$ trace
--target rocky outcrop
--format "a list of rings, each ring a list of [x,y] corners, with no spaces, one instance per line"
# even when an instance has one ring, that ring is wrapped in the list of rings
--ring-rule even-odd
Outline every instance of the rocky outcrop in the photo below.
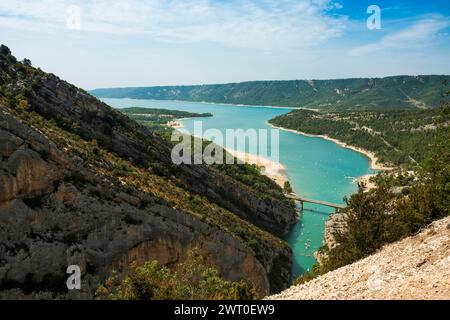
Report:
[[[323,242],[323,247],[331,249],[336,245],[335,236],[336,232],[341,231],[345,228],[345,213],[333,213],[335,214],[330,214],[325,223]],[[326,258],[325,253],[320,250],[314,253],[315,258],[319,264]]]
[[[379,252],[361,260],[328,273],[299,286],[295,286],[279,294],[268,298],[273,299],[295,300],[316,299],[450,299],[450,216],[434,223],[417,235],[405,239],[396,243],[385,246]]]
[[[49,204],[38,209],[29,208],[24,201],[16,200],[3,204],[0,208],[0,225],[3,232],[1,236],[4,250],[0,269],[1,291],[0,297],[7,297],[10,293],[10,289],[22,288],[21,297],[38,297],[44,293],[50,292],[55,296],[70,298],[92,298],[93,291],[113,267],[124,272],[132,261],[139,263],[151,260],[157,260],[164,265],[183,261],[189,249],[198,247],[200,252],[206,256],[206,261],[217,265],[224,277],[230,280],[242,279],[243,275],[256,286],[260,294],[269,293],[269,284],[265,270],[254,257],[253,253],[241,243],[220,230],[173,209],[156,205],[144,210],[138,211],[128,204],[102,203],[85,193],[76,191],[72,212],[66,212],[62,203],[52,201],[57,196],[53,194],[44,200]],[[66,268],[70,265],[80,265],[83,274],[82,291],[67,291],[65,286]],[[72,188],[74,192],[76,188],[70,185],[62,185],[60,189]],[[62,207],[51,211],[50,204]]]
[[[0,202],[14,199],[22,196],[37,197],[51,191],[53,183],[61,179],[64,173],[62,168],[67,162],[64,157],[57,149],[54,144],[49,141],[42,135],[23,124],[14,120],[9,114],[2,114],[0,118],[0,135],[1,155],[3,160],[0,167],[2,173],[0,176]]]
[[[283,235],[296,220],[295,210],[288,202],[268,196],[264,196],[211,168],[203,165],[187,165],[175,166],[170,159],[171,146],[162,138],[81,90],[52,75],[18,62],[2,47],[0,54],[0,298],[92,298],[95,289],[113,267],[125,272],[130,261],[157,260],[161,263],[170,265],[182,261],[191,248],[198,247],[207,262],[216,265],[226,280],[248,279],[257,289],[260,296],[279,291],[288,286],[292,261],[288,245],[272,235]],[[157,196],[153,193],[151,183],[145,188],[131,187],[119,179],[99,172],[111,170],[112,164],[107,161],[113,158],[138,170],[150,172],[161,185]],[[66,268],[73,264],[80,266],[83,274],[82,291],[68,291],[66,285]],[[89,154],[78,150],[92,144],[98,145],[97,152],[102,152],[101,167],[89,163]],[[176,205],[177,193],[180,199],[200,201],[199,208]],[[175,190],[161,191],[166,186]],[[209,218],[209,213],[220,217]]]
[[[2,155],[0,181],[0,298],[31,298],[59,297],[68,298],[91,298],[95,289],[113,267],[121,270],[126,269],[131,261],[142,262],[154,259],[165,265],[182,261],[190,249],[197,247],[205,257],[206,261],[218,266],[224,277],[230,280],[247,279],[257,287],[259,294],[268,294],[270,287],[267,271],[255,257],[254,252],[238,240],[214,226],[201,221],[188,214],[160,204],[149,195],[129,195],[117,188],[105,185],[73,159],[66,157],[45,136],[3,112],[0,115],[0,131]],[[83,273],[83,290],[68,292],[65,285],[66,269],[70,265],[79,265]]]
[[[80,89],[60,79],[54,75],[36,71],[32,78],[29,73],[18,72],[17,67],[3,73],[13,74],[18,78],[13,82],[8,82],[8,89],[18,93],[30,87],[35,88],[28,93],[27,98],[33,111],[38,113],[48,120],[53,121],[66,130],[77,134],[85,140],[95,139],[99,145],[140,166],[152,168],[160,174],[169,177],[174,175],[179,179],[182,186],[192,192],[209,198],[209,200],[235,213],[244,219],[250,221],[268,232],[281,236],[285,235],[296,221],[296,213],[294,207],[289,205],[288,201],[283,202],[269,197],[263,198],[259,195],[242,187],[235,181],[204,165],[183,165],[175,166],[171,159],[171,146],[162,138]]]

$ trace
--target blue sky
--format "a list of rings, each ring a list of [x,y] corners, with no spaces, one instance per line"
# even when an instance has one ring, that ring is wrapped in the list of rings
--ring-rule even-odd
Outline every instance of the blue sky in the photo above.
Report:
[[[7,44],[18,58],[28,57],[38,66],[84,88],[188,84],[221,83],[253,80],[318,79],[357,77],[376,77],[403,74],[450,74],[450,0],[425,1],[413,0],[398,1],[384,0],[201,0],[139,0],[119,1],[99,0],[95,1],[79,0],[9,0],[0,2],[0,43]],[[367,9],[371,4],[381,7],[381,30],[371,30],[366,27]]]

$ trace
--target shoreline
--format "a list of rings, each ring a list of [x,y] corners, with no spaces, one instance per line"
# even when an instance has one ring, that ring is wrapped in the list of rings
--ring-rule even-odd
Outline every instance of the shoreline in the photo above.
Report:
[[[281,130],[298,134],[309,137],[316,137],[331,141],[340,146],[344,148],[350,149],[366,156],[370,161],[370,167],[372,170],[385,171],[391,170],[394,168],[383,165],[378,159],[374,153],[368,150],[358,147],[350,145],[346,143],[335,138],[332,138],[325,134],[319,135],[310,134],[296,130],[292,129],[285,128],[273,125],[267,122],[265,123],[273,128]]]
[[[289,181],[286,175],[286,169],[282,164],[261,156],[229,149],[223,148],[224,150],[245,163],[254,164],[261,167],[261,173],[270,178],[283,188],[286,181]],[[265,123],[273,128],[302,135],[309,137],[315,137],[324,139],[333,142],[343,148],[350,149],[363,155],[370,160],[370,169],[378,171],[386,171],[394,169],[392,168],[381,164],[373,152],[357,147],[348,144],[335,138],[332,138],[325,134],[323,135],[318,135],[310,134],[296,130],[273,125],[268,122]],[[377,173],[369,173],[356,178],[356,183],[363,183],[365,186],[365,190],[368,191],[375,188],[377,186],[369,180],[377,175]],[[169,121],[166,125],[174,129],[181,129],[184,127],[181,121],[186,120],[184,117],[176,120]]]
[[[135,98],[126,97],[122,98],[97,98],[100,99],[120,99],[137,100],[141,100],[156,101],[161,102],[159,101],[176,102],[198,103],[204,104],[221,105],[232,106],[245,107],[264,108],[285,109],[294,110],[298,109],[313,110],[317,110],[315,109],[301,108],[280,106],[262,105],[250,105],[244,104],[222,103],[218,102],[198,101],[181,100],[171,99],[149,99]]]
[[[193,119],[193,117],[188,117],[186,118],[176,118],[167,122],[165,125],[166,126],[175,129],[182,129],[184,126],[182,122],[182,121],[187,120]],[[204,117],[199,117],[197,118],[201,119]]]
[[[364,185],[364,189],[365,191],[369,191],[376,188],[376,184],[370,181],[371,178],[377,176],[377,174],[368,174],[361,176],[356,179],[356,182]]]
[[[358,147],[350,145],[344,142],[334,138],[332,138],[325,134],[323,135],[318,135],[310,134],[296,130],[292,129],[285,128],[273,125],[268,122],[265,123],[273,128],[281,130],[298,134],[309,137],[316,137],[324,139],[333,142],[343,148],[350,149],[363,155],[370,160],[370,166],[371,170],[382,171],[388,171],[394,168],[386,166],[379,162],[379,160],[374,153],[368,150]],[[371,173],[357,177],[355,181],[359,184],[361,183],[364,184],[364,190],[369,191],[376,188],[376,184],[370,181],[371,178],[377,176],[377,173]]]
[[[255,105],[239,104],[225,103],[211,102],[205,101],[201,101],[197,103],[208,104],[216,105],[235,106],[242,107],[261,108],[281,109],[287,109],[291,110],[300,109],[302,108],[285,107],[281,106],[263,105]],[[180,100],[175,100],[177,101],[181,101],[186,102],[186,101]],[[187,101],[188,102],[196,102],[194,101]]]
[[[289,180],[286,175],[286,169],[281,163],[277,162],[265,157],[235,150],[219,146],[226,152],[230,153],[234,157],[245,163],[254,164],[261,168],[261,173],[271,179],[282,188],[284,188],[284,183]],[[169,121],[166,125],[176,130],[184,127],[181,121],[187,119],[177,119],[172,121]]]
[[[250,164],[254,164],[261,168],[261,174],[265,175],[274,181],[282,188],[284,188],[284,183],[288,180],[286,174],[286,168],[280,163],[265,157],[235,150],[224,148],[223,149],[227,152],[234,156],[236,158],[246,163]]]
[[[166,123],[165,126],[170,127],[168,128],[179,129],[183,128],[183,124],[179,121],[183,119],[175,119],[177,120],[172,120]]]

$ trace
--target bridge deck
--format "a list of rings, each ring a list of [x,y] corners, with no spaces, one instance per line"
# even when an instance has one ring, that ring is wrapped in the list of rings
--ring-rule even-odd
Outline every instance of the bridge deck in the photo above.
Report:
[[[310,199],[296,196],[288,195],[287,198],[302,202],[317,204],[326,206],[331,207],[337,209],[344,209],[345,207],[345,206],[328,202],[319,200]]]

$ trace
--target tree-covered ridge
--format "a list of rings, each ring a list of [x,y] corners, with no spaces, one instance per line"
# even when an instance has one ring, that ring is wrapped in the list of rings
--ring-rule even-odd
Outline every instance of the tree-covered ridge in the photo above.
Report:
[[[361,186],[358,192],[346,200],[347,207],[338,215],[342,216],[341,224],[336,224],[332,233],[333,241],[319,250],[321,262],[313,267],[311,272],[297,279],[298,284],[306,282],[317,276],[357,261],[374,253],[385,245],[415,234],[434,221],[444,218],[450,214],[450,128],[446,127],[437,134],[427,147],[427,155],[415,172],[398,169],[377,176],[377,188],[365,193]]]
[[[165,109],[154,108],[135,107],[123,108],[118,110],[128,115],[138,116],[141,115],[144,117],[158,116],[170,118],[176,118],[199,117],[210,117],[213,115],[210,113],[198,113],[185,111]]]
[[[269,121],[273,125],[296,130],[310,134],[319,135],[326,135],[344,142],[350,145],[358,147],[374,152],[381,161],[395,165],[408,164],[417,164],[427,157],[429,144],[433,142],[440,131],[448,129],[450,125],[450,114],[447,106],[430,110],[413,110],[350,112],[338,113],[340,112],[321,113],[305,110],[296,110],[288,114],[277,117]]]
[[[128,98],[143,99],[199,101],[222,103],[300,107],[325,110],[367,110],[390,109],[416,109],[433,108],[439,106],[443,89],[443,82],[450,76],[440,75],[425,75],[423,76],[397,76],[382,78],[364,78],[325,80],[260,81],[210,85],[123,88],[97,89],[90,92],[95,96],[101,98]]]
[[[210,113],[197,113],[184,111],[164,109],[149,108],[137,107],[132,107],[128,108],[117,109],[132,119],[148,127],[153,130],[158,131],[170,131],[166,126],[169,122],[178,119],[184,118],[205,117],[210,117],[214,116]]]

